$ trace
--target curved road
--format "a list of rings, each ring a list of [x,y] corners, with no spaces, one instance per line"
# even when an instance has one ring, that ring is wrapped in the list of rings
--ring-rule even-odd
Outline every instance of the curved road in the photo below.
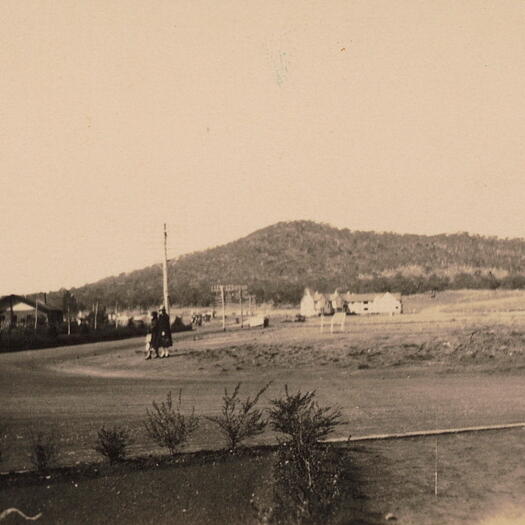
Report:
[[[274,381],[263,398],[263,404],[269,405],[270,400],[282,395],[284,383],[292,390],[317,390],[320,403],[341,407],[346,423],[338,429],[337,435],[359,435],[517,422],[525,421],[525,379],[523,372],[505,373],[471,372],[447,374],[425,367],[406,369],[368,370],[351,370],[332,366],[313,369],[277,369],[227,370],[211,363],[197,367],[194,347],[190,356],[178,344],[179,350],[170,359],[144,362],[142,352],[143,338],[23,352],[0,355],[0,394],[4,402],[0,405],[0,417],[10,436],[3,470],[27,467],[26,442],[31,429],[54,428],[63,443],[65,463],[95,457],[91,451],[96,430],[103,424],[118,423],[132,425],[136,438],[135,451],[150,450],[140,424],[153,400],[162,400],[168,390],[183,389],[183,402],[186,407],[194,406],[198,415],[215,413],[219,411],[224,388],[233,388],[238,381],[243,381],[242,394],[252,394],[269,380]],[[222,440],[212,425],[204,421],[192,447],[222,447]],[[273,439],[269,433],[259,438],[259,442]]]

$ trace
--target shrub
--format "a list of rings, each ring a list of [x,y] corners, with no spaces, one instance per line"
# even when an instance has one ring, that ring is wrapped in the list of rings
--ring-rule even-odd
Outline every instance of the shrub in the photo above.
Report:
[[[194,408],[189,416],[181,413],[181,390],[179,390],[178,402],[176,407],[173,406],[172,396],[171,391],[168,392],[166,401],[159,404],[154,401],[152,411],[147,410],[147,420],[143,423],[148,434],[159,446],[168,448],[171,455],[175,455],[186,443],[191,434],[197,429],[199,424],[198,419],[194,414]]]
[[[300,524],[326,522],[335,509],[340,493],[340,480],[343,469],[339,454],[325,444],[319,443],[320,439],[327,437],[341,422],[341,411],[328,407],[320,407],[315,400],[315,392],[298,393],[291,396],[285,386],[285,397],[272,401],[273,407],[270,412],[270,421],[273,429],[284,434],[287,438],[280,442],[273,474],[274,480],[272,521],[276,523],[296,523]]]
[[[341,414],[339,410],[328,407],[320,407],[315,400],[315,392],[298,393],[294,395],[289,394],[287,386],[285,386],[285,398],[272,400],[273,407],[270,411],[270,421],[273,429],[284,434],[298,446],[302,443],[315,443],[329,435],[341,422]]]
[[[267,420],[263,417],[263,412],[255,407],[260,397],[267,389],[271,383],[269,383],[259,390],[253,399],[249,397],[244,401],[239,400],[239,392],[241,383],[238,383],[231,396],[226,388],[225,390],[221,415],[208,417],[206,418],[215,423],[228,442],[228,446],[230,450],[235,450],[242,441],[248,438],[261,434],[264,430],[267,424]]]
[[[58,460],[58,444],[55,436],[52,432],[47,434],[39,430],[38,432],[30,434],[30,459],[33,466],[39,473],[44,473]]]
[[[124,428],[116,426],[110,429],[107,429],[103,426],[98,432],[95,450],[108,459],[111,464],[125,460],[127,454],[127,450],[131,442],[129,431]]]
[[[342,480],[343,468],[342,461],[336,450],[326,445],[316,446],[299,454],[295,448],[289,444],[281,444],[278,450],[273,472],[273,497],[272,522],[278,524],[286,524],[290,523],[305,524],[328,523],[330,518],[335,512],[341,493],[340,485]]]

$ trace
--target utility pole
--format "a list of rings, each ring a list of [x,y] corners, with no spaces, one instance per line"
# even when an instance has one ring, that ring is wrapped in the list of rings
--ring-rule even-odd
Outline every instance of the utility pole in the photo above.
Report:
[[[241,328],[243,328],[243,311],[242,292],[242,288],[239,288],[239,294],[240,308],[240,312]]]
[[[221,298],[222,310],[222,321],[223,331],[226,331],[225,312],[225,298],[224,287],[222,284],[220,287]]]
[[[163,271],[163,301],[164,307],[166,310],[166,312],[169,316],[170,310],[170,305],[168,287],[168,269],[167,246],[167,234],[166,223],[164,223],[164,248]]]
[[[9,332],[10,332],[14,325],[14,318],[13,301],[13,297],[11,294],[9,299],[10,299],[9,303],[10,307],[10,315]]]
[[[96,332],[97,328],[97,323],[98,313],[99,303],[97,299],[95,306],[95,310],[94,325],[94,329]],[[69,311],[69,306],[68,308],[68,313]]]
[[[38,297],[35,301],[35,320],[34,327],[35,333],[37,332],[38,322]]]
[[[434,494],[436,498],[438,495],[438,436],[436,436],[435,447],[435,455],[434,476]],[[435,425],[434,425],[436,429],[438,428],[437,421],[437,413],[435,410]]]
[[[254,294],[250,294],[249,296],[248,294],[249,304],[249,312],[248,312],[250,316],[254,315],[254,311],[256,306],[256,295]]]

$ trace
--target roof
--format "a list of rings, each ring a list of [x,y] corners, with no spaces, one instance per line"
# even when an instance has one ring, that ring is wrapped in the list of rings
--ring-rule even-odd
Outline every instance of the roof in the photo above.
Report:
[[[349,292],[343,295],[344,299],[348,302],[362,302],[366,301],[371,302],[379,295],[377,294],[363,294],[351,293]]]
[[[386,296],[388,297],[390,296],[399,301],[401,301],[401,294],[397,293],[392,293],[388,292],[384,293],[366,294],[353,294],[349,292],[343,295],[344,299],[348,302],[362,302],[366,301],[371,302],[376,299],[380,299]]]
[[[349,293],[351,292],[342,293],[337,290],[332,294],[328,293],[313,292],[313,297],[315,302],[320,302],[324,304],[324,302],[330,302],[337,307],[342,307],[344,302],[362,302],[366,301],[371,302],[377,299],[388,298],[392,298],[401,302],[402,298],[401,294],[388,292],[384,293]]]
[[[403,294],[399,293],[386,292],[383,297],[388,296],[386,297],[390,296],[399,301],[403,300],[402,299],[402,295]]]
[[[61,312],[61,310],[53,307],[48,304],[38,301],[22,296],[13,294],[0,297],[0,311],[8,310],[11,304],[13,305],[21,303],[25,304],[33,308],[36,308],[38,303],[38,310],[42,312],[47,314],[53,312]]]

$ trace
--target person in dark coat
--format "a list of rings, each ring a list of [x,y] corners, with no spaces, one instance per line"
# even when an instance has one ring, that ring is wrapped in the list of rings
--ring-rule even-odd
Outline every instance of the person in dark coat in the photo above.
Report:
[[[151,359],[152,355],[152,352],[154,352],[154,357],[159,359],[159,343],[160,337],[158,313],[154,310],[151,314],[150,334],[149,345],[149,351],[147,352],[146,359]]]
[[[172,340],[170,321],[169,316],[166,311],[167,310],[162,306],[158,321],[159,329],[159,337],[160,357],[169,357],[169,348],[173,345]]]

